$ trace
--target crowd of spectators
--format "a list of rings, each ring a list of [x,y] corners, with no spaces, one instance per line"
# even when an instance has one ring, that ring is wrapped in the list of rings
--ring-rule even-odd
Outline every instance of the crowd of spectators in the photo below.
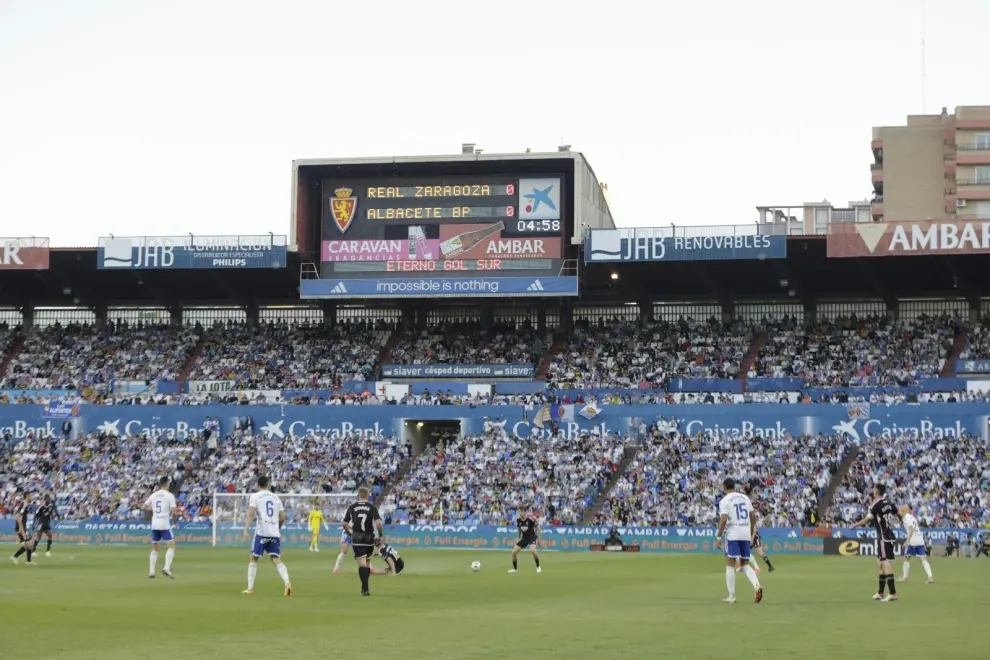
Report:
[[[465,322],[447,322],[418,331],[405,338],[396,346],[390,359],[395,364],[538,364],[548,347],[546,338],[528,323],[520,324],[499,321],[489,327],[477,321]]]
[[[23,348],[10,362],[1,387],[7,389],[66,389],[107,391],[113,381],[175,380],[198,340],[198,332],[196,328],[138,323],[110,322],[103,329],[91,324],[52,325],[34,329],[27,334]]]
[[[626,525],[717,525],[717,503],[723,494],[722,481],[727,475],[754,486],[752,497],[760,512],[761,526],[799,526],[811,524],[818,502],[828,485],[844,452],[842,441],[837,436],[817,435],[743,438],[726,433],[689,436],[677,433],[667,434],[655,429],[647,434],[633,461],[611,490],[598,519],[601,524],[620,523]]]
[[[931,396],[881,389],[916,385],[921,378],[939,376],[961,324],[958,318],[945,314],[895,322],[884,316],[841,316],[806,327],[794,317],[730,322],[685,318],[646,325],[623,321],[579,322],[568,344],[550,359],[546,381],[550,394],[534,396],[550,402],[651,403],[845,402],[849,398],[877,403],[923,402]],[[205,331],[205,346],[192,365],[188,381],[232,381],[229,392],[156,394],[154,390],[111,392],[112,381],[174,381],[189,361],[203,328],[109,322],[102,330],[94,325],[55,325],[32,330],[10,363],[0,389],[23,391],[73,389],[89,392],[88,399],[104,403],[142,403],[192,405],[208,403],[374,404],[394,402],[380,394],[337,390],[346,381],[377,381],[375,368],[395,325],[382,321],[342,323],[334,326],[280,322],[218,324]],[[512,363],[539,365],[548,350],[548,337],[528,324],[500,323],[486,327],[477,322],[449,322],[407,335],[384,360],[394,363],[473,364]],[[679,380],[736,379],[755,338],[765,331],[765,342],[745,374],[749,378],[794,378],[794,388],[785,392],[762,392],[755,386],[742,393],[679,391]],[[434,392],[397,398],[394,403],[458,404],[513,403],[530,395],[517,397]],[[963,360],[990,354],[990,332],[981,325],[969,333]],[[829,388],[878,387],[873,394],[832,392]],[[280,390],[323,390],[320,395],[281,397]],[[13,345],[11,332],[0,328],[0,355]],[[608,390],[665,389],[670,391],[633,394]],[[967,400],[977,395],[944,394],[943,399]]]
[[[596,324],[587,322],[577,324],[570,342],[560,354],[553,356],[548,375],[549,386],[560,389],[567,388],[662,388],[673,379],[735,378],[753,338],[754,326],[740,320],[725,324],[713,318],[703,322],[683,317],[676,322],[660,322],[641,327],[638,323],[615,320],[607,322],[603,319]]]
[[[301,324],[282,322],[264,323],[254,326],[244,323],[217,324],[208,330],[208,340],[203,352],[197,359],[189,379],[196,381],[224,380],[234,382],[233,390],[273,390],[303,388],[331,388],[345,381],[373,380],[373,369],[394,327],[382,321],[373,323],[359,322],[337,324],[330,328],[320,324]]]
[[[617,469],[629,438],[587,434],[571,438],[559,433],[550,437],[515,438],[496,422],[492,422],[485,433],[468,437],[448,436],[417,457],[411,469],[379,507],[387,523],[436,523],[442,520],[445,524],[510,525],[520,514],[535,514],[554,524],[577,524]]]
[[[965,360],[971,360],[990,359],[990,317],[985,316],[977,326],[968,332],[966,345],[960,355],[960,359]]]
[[[807,328],[788,317],[767,324],[767,340],[747,375],[751,378],[802,378],[806,387],[911,386],[922,378],[939,376],[961,324],[958,318],[945,314],[940,316],[922,316],[915,319],[896,322],[885,316],[840,316]]]
[[[958,438],[939,438],[906,432],[895,438],[875,438],[863,445],[833,499],[830,516],[834,524],[849,524],[864,518],[872,501],[872,486],[883,482],[890,498],[897,503],[910,505],[922,526],[947,527],[980,527],[990,524],[990,445],[982,435],[965,434]]]
[[[183,440],[168,436],[94,434],[70,440],[26,438],[16,443],[0,442],[0,518],[11,513],[24,494],[53,493],[63,519],[85,519],[96,517],[125,520],[141,519],[146,517],[140,509],[161,475],[171,476],[179,492],[177,521],[211,521],[213,494],[254,492],[258,474],[272,475],[273,484],[286,502],[291,522],[303,522],[313,500],[288,496],[355,491],[359,485],[367,485],[379,494],[402,464],[405,449],[395,437],[363,435],[345,436],[312,433],[302,436],[265,434],[247,425],[221,439],[208,440],[204,433],[194,433]],[[231,520],[235,511],[232,499],[220,513],[220,520]],[[243,516],[247,509],[242,497],[237,512]]]

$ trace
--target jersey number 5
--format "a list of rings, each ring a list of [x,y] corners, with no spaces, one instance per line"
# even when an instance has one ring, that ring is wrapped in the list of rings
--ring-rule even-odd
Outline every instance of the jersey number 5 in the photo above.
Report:
[[[161,514],[162,504],[162,503],[159,499],[155,504],[155,513],[157,514]]]
[[[747,505],[743,502],[738,502],[740,503],[735,504],[735,513],[737,520],[741,521],[746,519],[748,515]]]

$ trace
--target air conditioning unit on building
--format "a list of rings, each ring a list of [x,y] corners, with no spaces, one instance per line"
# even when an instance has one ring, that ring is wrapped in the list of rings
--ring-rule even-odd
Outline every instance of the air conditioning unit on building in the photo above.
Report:
[[[967,200],[963,199],[957,199],[956,202],[956,207],[959,208],[965,208],[967,203]]]

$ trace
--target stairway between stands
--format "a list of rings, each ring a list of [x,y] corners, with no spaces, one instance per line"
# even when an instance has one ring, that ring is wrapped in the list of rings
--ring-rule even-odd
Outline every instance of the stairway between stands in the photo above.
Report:
[[[842,458],[818,503],[816,515],[819,522],[826,519],[827,513],[831,506],[836,492],[841,485],[858,455],[860,447],[852,445],[847,448],[845,455]]]
[[[590,524],[602,510],[607,500],[612,489],[621,477],[624,475],[635,458],[637,451],[637,447],[626,447],[624,451],[623,457],[616,470],[608,479],[605,486],[598,495],[592,505],[587,508],[581,522],[583,524]]]
[[[22,335],[15,340],[7,354],[0,363],[0,382],[2,382],[5,377],[10,364],[14,359],[22,350],[24,348],[25,340]]]
[[[968,338],[968,332],[965,327],[961,327],[956,334],[955,339],[946,356],[946,359],[940,374],[941,377],[957,377],[957,362],[959,357],[966,346]]]
[[[372,372],[374,374],[378,374],[381,367],[392,362],[392,358],[393,352],[401,340],[403,335],[402,330],[397,326],[391,334],[379,353],[376,363]]]
[[[200,334],[198,341],[196,345],[181,369],[178,378],[179,392],[183,392],[186,379],[190,376],[198,360],[203,353],[209,340],[209,336],[208,331],[204,329]]]
[[[385,500],[395,489],[398,484],[402,481],[412,468],[415,462],[416,457],[406,458],[391,480],[387,483],[385,487],[376,498],[376,505],[381,505]]]
[[[755,334],[748,350],[744,358],[741,363],[737,379],[741,381],[742,392],[745,394],[748,377],[748,372],[766,343],[768,336],[766,330],[762,329]]]
[[[555,356],[563,352],[569,342],[565,333],[558,333],[555,337],[551,345],[546,351],[537,368],[535,373],[534,380],[541,381],[545,381],[551,364]]]

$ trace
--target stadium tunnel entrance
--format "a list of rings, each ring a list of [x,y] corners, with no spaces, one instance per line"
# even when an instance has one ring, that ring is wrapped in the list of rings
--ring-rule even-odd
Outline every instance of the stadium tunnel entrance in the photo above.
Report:
[[[464,420],[459,419],[441,420],[414,420],[408,419],[403,422],[402,440],[404,444],[411,445],[413,456],[421,454],[426,448],[435,446],[445,439],[460,436],[464,431]]]

